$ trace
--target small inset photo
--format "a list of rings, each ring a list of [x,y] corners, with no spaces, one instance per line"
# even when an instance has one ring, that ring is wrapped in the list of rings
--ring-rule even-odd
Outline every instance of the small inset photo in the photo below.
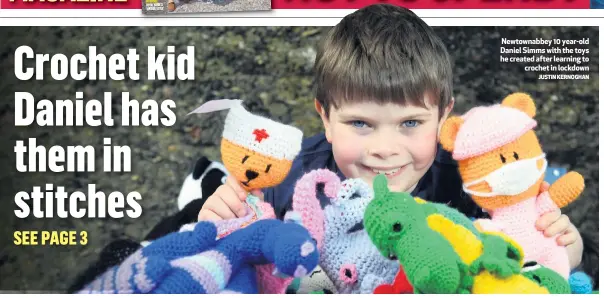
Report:
[[[604,0],[591,0],[590,3],[590,8],[593,9],[604,9]]]
[[[160,14],[185,13],[225,12],[236,11],[258,11],[271,10],[271,0],[142,0],[142,8],[143,14],[155,15]]]

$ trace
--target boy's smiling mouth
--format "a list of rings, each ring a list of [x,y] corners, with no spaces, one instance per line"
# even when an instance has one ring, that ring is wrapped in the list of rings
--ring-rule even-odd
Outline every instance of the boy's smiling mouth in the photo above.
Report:
[[[363,165],[362,165],[365,169],[374,173],[375,174],[383,174],[387,176],[389,178],[394,177],[400,174],[405,167],[406,166],[394,167],[387,168],[381,167],[371,167]]]

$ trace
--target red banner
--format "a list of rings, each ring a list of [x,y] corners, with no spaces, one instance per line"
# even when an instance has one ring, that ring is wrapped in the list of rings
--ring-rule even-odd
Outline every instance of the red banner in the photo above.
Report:
[[[410,9],[590,9],[590,4],[589,0],[272,0],[272,9],[357,9],[371,4],[380,3],[386,3],[403,6]]]
[[[371,4],[380,3],[387,3],[404,6],[410,9],[590,9],[590,4],[589,0],[272,0],[272,9],[357,9]],[[140,0],[0,0],[2,9],[141,9],[142,4]]]
[[[0,0],[2,10],[3,9],[142,9],[142,4],[141,0]]]

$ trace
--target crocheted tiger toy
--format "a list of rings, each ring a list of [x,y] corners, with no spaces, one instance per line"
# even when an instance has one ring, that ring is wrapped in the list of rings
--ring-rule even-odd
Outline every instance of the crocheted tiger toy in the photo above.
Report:
[[[84,289],[80,293],[115,293],[119,294],[142,293],[258,293],[254,265],[274,263],[277,273],[295,277],[301,277],[307,274],[318,264],[319,256],[317,247],[307,230],[299,224],[272,219],[263,219],[255,222],[246,227],[235,231],[223,238],[216,240],[217,228],[213,223],[204,221],[197,223],[192,231],[186,230],[172,233],[156,240],[128,257],[121,265],[113,267]]]
[[[399,261],[416,293],[444,294],[461,293],[485,294],[490,293],[548,293],[546,289],[520,274],[520,266],[522,262],[522,249],[509,238],[495,234],[483,233],[478,234],[466,227],[471,227],[472,223],[468,218],[458,223],[439,210],[448,206],[430,203],[402,192],[390,192],[385,175],[378,175],[374,180],[375,199],[367,206],[364,216],[365,228],[370,238],[383,255]]]
[[[510,236],[522,246],[527,261],[533,261],[554,270],[567,279],[570,272],[570,266],[565,248],[557,244],[555,237],[548,238],[540,231],[536,229],[536,221],[541,215],[561,208],[576,200],[584,188],[584,179],[578,172],[570,172],[561,177],[545,192],[539,193],[547,165],[547,161],[534,130],[537,124],[534,119],[536,108],[532,98],[528,94],[520,93],[509,94],[499,105],[475,107],[461,117],[453,116],[446,120],[441,130],[440,140],[444,149],[451,152],[454,159],[458,161],[459,170],[464,184],[464,189],[476,203],[490,214],[491,219],[481,219],[476,221],[477,226],[484,230],[502,232]]]
[[[267,118],[252,114],[243,107],[241,100],[222,99],[210,101],[205,103],[190,113],[207,113],[226,109],[230,110],[225,120],[221,143],[221,151],[222,161],[227,171],[239,181],[244,189],[248,191],[276,186],[283,181],[289,172],[293,161],[301,149],[303,135],[302,131],[292,126],[283,124]],[[222,223],[224,229],[219,231],[218,238],[223,237],[233,231],[246,226],[260,219],[275,218],[274,212],[271,206],[248,193],[246,201],[247,216]],[[258,281],[261,293],[285,293],[287,287],[292,279],[273,276],[274,267],[270,264],[262,266],[258,266]]]
[[[369,238],[363,227],[363,215],[366,207],[373,198],[373,191],[367,184],[360,179],[349,179],[341,181],[337,174],[326,169],[312,170],[300,178],[296,183],[293,196],[293,208],[299,213],[303,224],[317,241],[317,245],[320,251],[320,265],[337,289],[337,293],[359,293],[372,294],[378,285],[390,283],[394,280],[399,268],[397,260],[390,260],[381,255]],[[317,194],[317,185],[324,185],[323,189],[324,193],[330,200],[331,204],[322,209]]]

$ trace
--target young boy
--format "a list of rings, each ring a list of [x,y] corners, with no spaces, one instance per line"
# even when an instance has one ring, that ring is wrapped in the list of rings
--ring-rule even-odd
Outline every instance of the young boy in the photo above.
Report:
[[[376,173],[386,173],[391,190],[409,192],[430,201],[447,203],[470,217],[482,217],[486,216],[463,190],[456,164],[451,155],[439,146],[438,139],[440,128],[453,108],[451,60],[443,43],[431,28],[411,11],[397,6],[379,4],[366,7],[347,16],[325,36],[318,50],[315,65],[316,96],[315,107],[324,125],[325,132],[306,139],[298,156],[294,161],[288,177],[278,187],[252,192],[272,205],[280,218],[292,207],[292,194],[295,183],[305,173],[315,169],[326,168],[338,173],[341,178],[361,178],[371,185]],[[246,193],[235,179],[229,177],[204,204],[198,215],[199,220],[229,219],[244,215],[243,203]],[[558,243],[567,247],[572,269],[580,264],[583,247],[581,237],[566,215],[553,212],[542,217],[537,224],[549,237],[558,236]]]
[[[281,219],[292,206],[292,194],[296,182],[303,174],[315,169],[326,168],[339,174],[340,178],[361,178],[371,184],[376,173],[386,173],[391,190],[410,192],[429,201],[447,203],[470,217],[482,217],[486,216],[463,190],[456,164],[451,155],[438,145],[439,130],[453,108],[451,61],[445,46],[433,30],[411,11],[396,6],[379,4],[366,7],[347,16],[325,36],[318,50],[315,65],[316,94],[315,107],[323,122],[325,132],[306,139],[298,156],[294,161],[288,177],[277,187],[251,192],[271,204]],[[198,220],[234,219],[245,214],[243,203],[247,194],[235,179],[228,177],[225,184],[219,187],[204,203],[198,215]],[[558,243],[567,247],[572,268],[577,267],[582,259],[583,243],[578,232],[566,216],[559,213],[551,213],[542,217],[537,224],[549,236],[558,236]],[[120,263],[141,245],[137,241],[119,240],[106,246],[100,259],[84,272],[71,287],[69,292],[77,291],[110,267]],[[200,202],[197,200],[172,217],[164,219],[144,240],[153,240],[178,229],[180,224],[196,221],[190,211]]]

